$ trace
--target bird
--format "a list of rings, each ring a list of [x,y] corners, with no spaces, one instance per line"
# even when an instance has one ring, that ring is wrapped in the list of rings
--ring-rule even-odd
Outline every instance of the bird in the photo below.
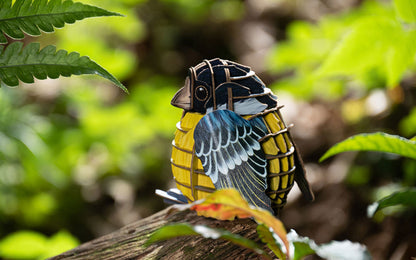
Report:
[[[182,117],[176,126],[175,138],[172,142],[172,151],[171,164],[173,176],[177,188],[166,193],[159,190],[159,194],[172,203],[188,203],[205,198],[216,190],[231,188],[236,189],[249,204],[269,211],[277,216],[286,203],[288,194],[296,182],[306,199],[310,201],[314,200],[314,195],[307,179],[301,156],[289,132],[291,126],[286,126],[283,120],[277,98],[250,67],[232,61],[216,58],[209,60],[204,60],[194,67],[190,67],[184,85],[174,96],[170,102],[174,106],[183,109]]]

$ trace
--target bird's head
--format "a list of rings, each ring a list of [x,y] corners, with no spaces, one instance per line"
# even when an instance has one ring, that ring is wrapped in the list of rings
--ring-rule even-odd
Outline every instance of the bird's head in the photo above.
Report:
[[[277,106],[277,98],[254,73],[249,67],[233,62],[216,58],[218,59],[206,60],[194,67],[190,68],[183,87],[176,93],[171,102],[171,104],[177,107],[182,108],[187,112],[197,112],[203,114],[214,110],[223,109],[231,110],[241,115],[246,115],[255,114]]]

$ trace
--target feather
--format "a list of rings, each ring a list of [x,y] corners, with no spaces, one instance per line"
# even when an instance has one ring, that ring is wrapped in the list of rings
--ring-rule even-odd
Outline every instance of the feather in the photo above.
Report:
[[[265,110],[268,106],[269,105],[260,102],[255,98],[247,98],[249,99],[244,99],[240,101],[235,102],[234,105],[234,110],[237,114],[242,115],[251,115],[259,113]]]
[[[266,169],[267,161],[250,122],[233,112],[228,110],[216,110],[204,116],[199,122],[195,128],[194,135],[196,156],[201,159],[205,174],[209,176],[213,182],[216,189],[229,188],[236,188],[250,204],[259,207],[272,211],[270,198],[266,195],[265,191],[267,188],[267,173]],[[205,149],[210,146],[209,150]]]

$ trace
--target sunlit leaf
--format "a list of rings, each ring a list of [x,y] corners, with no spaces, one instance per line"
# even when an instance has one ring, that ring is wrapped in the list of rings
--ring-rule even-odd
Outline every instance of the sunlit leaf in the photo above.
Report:
[[[293,229],[288,234],[288,239],[290,242],[294,252],[294,260],[302,259],[308,255],[315,254],[324,259],[333,260],[347,260],[351,259],[358,260],[370,260],[371,256],[365,246],[358,243],[354,243],[350,241],[346,240],[342,241],[331,241],[330,243],[318,245],[311,239],[307,237],[303,237],[298,235]]]
[[[185,223],[180,223],[176,224],[172,224],[164,226],[155,231],[146,242],[144,246],[148,246],[156,242],[182,236],[199,235],[203,236],[204,238],[215,239],[222,239],[233,243],[238,245],[249,249],[259,254],[264,256],[265,258],[270,259],[266,252],[257,244],[251,240],[236,234],[234,234],[226,230],[216,229],[201,225],[195,225],[195,226]]]
[[[273,216],[270,212],[260,208],[255,208],[251,206],[243,199],[238,191],[234,189],[221,189],[211,194],[204,199],[187,205],[180,205],[175,208],[182,210],[189,208],[196,211],[201,215],[222,220],[232,220],[236,218],[248,218],[253,217],[258,224],[263,224],[272,229],[277,236],[282,240],[287,253],[289,255],[289,244],[286,235],[286,231],[282,222]]]
[[[33,196],[29,199],[25,200],[22,204],[23,208],[22,213],[22,217],[24,217],[26,222],[32,224],[36,224],[40,223],[45,220],[48,215],[52,214],[56,209],[57,202],[55,197],[53,195],[46,193],[39,193]]]
[[[289,241],[293,249],[293,260],[296,260],[301,259],[308,255],[316,254],[315,250],[318,246],[316,244],[313,240],[307,237],[304,237],[300,236],[292,229],[287,235]]]
[[[395,36],[406,34],[411,30],[403,30],[400,23],[398,23],[392,6],[381,1],[363,1],[359,6],[348,11],[324,16],[314,23],[297,21],[290,23],[286,31],[287,40],[277,43],[268,57],[269,69],[273,72],[279,72],[278,82],[274,84],[278,91],[284,90],[295,95],[299,99],[309,99],[315,96],[320,98],[329,99],[340,98],[352,88],[357,86],[365,88],[378,87],[385,84],[388,76],[386,70],[391,69],[390,74],[396,74],[400,80],[408,66],[403,63],[398,66],[402,52],[376,51],[376,49],[388,49],[401,41]],[[389,29],[385,30],[389,25],[379,25],[378,20],[386,20],[396,24]],[[362,23],[370,23],[368,30],[359,28]],[[338,56],[336,61],[331,61],[332,64],[327,64],[333,55]],[[341,45],[350,45],[347,49],[339,50]],[[403,58],[409,60],[412,58],[408,56]],[[390,81],[394,81],[395,77],[390,77]],[[352,45],[345,42],[350,41]],[[354,83],[350,84],[352,79]]]
[[[399,16],[403,21],[412,23],[416,22],[416,2],[413,0],[394,0],[394,6],[396,11]]]
[[[282,251],[280,245],[273,235],[273,231],[269,231],[271,230],[266,226],[262,224],[261,224],[257,226],[257,232],[263,243],[265,243],[279,259],[284,259],[285,255]]]
[[[48,32],[54,32],[54,27],[59,28],[64,27],[65,23],[74,23],[75,21],[90,17],[105,16],[120,16],[120,14],[112,12],[93,6],[80,3],[75,3],[70,0],[66,0],[63,2],[60,0],[17,0],[12,4],[12,0],[2,0],[0,3],[0,43],[7,43],[7,40],[3,33],[13,38],[18,39],[24,38],[24,33],[34,36],[39,36],[41,31]]]
[[[109,80],[126,92],[128,92],[126,88],[112,75],[96,63],[85,56],[81,56],[75,52],[68,53],[64,50],[56,51],[55,47],[51,45],[39,50],[40,43],[31,43],[23,48],[23,42],[14,42],[5,49],[0,52],[0,81],[10,86],[17,86],[20,80],[26,83],[34,83],[34,78],[41,79],[45,79],[48,77],[54,79],[60,76],[68,77],[72,75],[95,74],[100,76]]]
[[[379,133],[365,134],[359,134],[351,137],[337,144],[332,147],[320,158],[320,162],[321,162],[330,157],[339,153],[349,151],[372,151],[393,153],[407,157],[411,158],[416,159],[416,142],[396,135],[390,135],[385,133],[377,132]]]
[[[411,136],[415,134],[416,134],[416,107],[414,108],[413,108],[407,116],[401,120],[399,124],[399,128],[402,134],[406,136]],[[410,139],[413,140],[414,138]]]
[[[416,45],[414,44],[416,41],[416,31],[410,31],[398,35],[398,38],[396,38],[394,43],[386,54],[386,67],[387,85],[390,87],[395,87],[400,81],[404,72],[408,69],[409,66],[413,63],[416,51]]]
[[[0,256],[7,259],[33,259],[39,257],[44,251],[47,244],[47,237],[40,233],[31,231],[18,231],[7,236],[0,241]]]
[[[8,235],[0,241],[0,256],[7,259],[34,259],[39,258],[44,259],[58,254],[75,247],[79,244],[79,241],[66,231],[60,231],[49,238],[38,232],[22,230]]]
[[[55,234],[51,237],[49,239],[47,242],[47,246],[43,255],[41,257],[45,259],[49,257],[55,256],[62,253],[66,251],[74,248],[79,245],[79,241],[72,235],[69,232],[65,231],[59,231],[59,232]]]
[[[368,217],[372,217],[377,211],[387,207],[399,205],[407,206],[416,207],[416,188],[411,188],[405,190],[396,192],[370,205],[367,209],[367,213]]]
[[[333,51],[329,55],[317,72],[318,75],[328,76],[333,75],[346,75],[362,73],[373,67],[378,67],[386,61],[386,53],[394,46],[393,42],[397,39],[401,39],[403,32],[401,25],[393,19],[382,17],[372,17],[363,19],[356,23],[351,30]]]

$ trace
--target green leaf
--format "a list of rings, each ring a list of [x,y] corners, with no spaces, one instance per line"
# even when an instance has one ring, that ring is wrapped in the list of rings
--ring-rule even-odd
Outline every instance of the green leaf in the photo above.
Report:
[[[308,255],[316,254],[315,250],[318,246],[316,244],[313,240],[307,237],[303,237],[298,235],[295,230],[292,229],[288,234],[288,239],[293,246],[294,252],[293,260],[298,260],[303,258]]]
[[[26,83],[34,83],[34,78],[41,79],[45,79],[48,77],[54,79],[60,76],[68,77],[72,75],[95,74],[105,78],[111,81],[116,85],[128,93],[127,89],[112,75],[107,71],[96,63],[85,56],[81,56],[75,52],[68,53],[64,50],[56,51],[56,47],[51,45],[39,50],[40,43],[31,43],[24,48],[22,42],[14,42],[0,53],[0,81],[9,86],[17,86],[20,80]]]
[[[406,117],[401,120],[399,124],[399,128],[401,133],[406,136],[410,136],[416,134],[416,107],[414,107]],[[410,139],[413,140],[413,139],[414,138]]]
[[[282,252],[281,247],[274,235],[274,234],[273,230],[270,230],[266,225],[262,224],[261,224],[257,226],[257,232],[263,243],[265,243],[279,259],[285,259],[286,257],[284,253]]]
[[[403,21],[407,22],[412,23],[416,22],[416,2],[413,0],[394,0],[394,5],[396,12]]]
[[[413,63],[416,51],[416,45],[414,44],[416,41],[416,31],[409,31],[398,34],[394,44],[390,47],[388,52],[386,54],[386,61],[385,63],[386,69],[387,85],[390,87],[395,87],[400,81],[404,73],[409,67]]]
[[[402,39],[403,30],[400,24],[393,19],[382,17],[372,17],[362,19],[352,26],[351,30],[332,52],[328,56],[321,67],[317,70],[317,75],[324,76],[341,75],[348,75],[353,74],[358,75],[364,73],[371,68],[378,67],[386,61],[386,54],[394,44],[395,39]]]
[[[7,236],[1,240],[0,245],[0,257],[8,259],[31,259],[38,258],[44,251],[46,247],[47,241],[47,237],[40,233],[31,231],[18,231]]]
[[[288,234],[288,238],[294,249],[294,260],[302,259],[304,257],[308,255],[315,254],[324,259],[335,260],[347,260],[351,259],[358,260],[370,260],[371,257],[365,246],[358,243],[354,243],[350,241],[346,240],[342,241],[332,241],[326,244],[318,245],[311,239],[307,237],[303,237],[298,235],[294,230],[290,230]]]
[[[342,152],[351,151],[373,151],[393,153],[407,157],[411,158],[416,159],[416,142],[396,135],[390,135],[385,133],[377,132],[379,133],[367,134],[359,134],[351,137],[337,144],[332,147],[320,158],[320,162],[334,155]]]
[[[60,231],[49,238],[38,232],[24,230],[20,230],[7,236],[0,241],[0,257],[8,259],[45,259],[61,253],[75,247],[79,244],[79,241],[66,231]]]
[[[172,224],[164,226],[155,231],[146,242],[144,246],[148,246],[156,242],[165,240],[181,236],[200,235],[205,238],[216,239],[222,239],[226,240],[243,247],[250,249],[258,254],[270,259],[266,252],[257,244],[253,241],[243,237],[239,235],[234,234],[226,230],[216,229],[201,225],[195,225],[195,226],[185,223],[179,223],[177,224]]]
[[[401,205],[407,206],[416,207],[416,188],[410,188],[405,190],[396,192],[390,195],[385,197],[378,201],[368,206],[367,211],[367,213],[368,217],[372,217],[379,210],[388,207],[392,206]]]
[[[3,34],[5,34],[13,38],[18,39],[24,38],[24,33],[34,36],[39,36],[41,31],[48,32],[54,32],[54,27],[59,28],[64,27],[65,23],[74,23],[75,21],[90,17],[105,16],[121,16],[120,14],[112,12],[93,6],[80,3],[75,3],[70,0],[63,1],[59,0],[16,0],[13,5],[11,0],[2,0],[0,4],[0,43],[7,43],[7,40]]]
[[[69,232],[65,231],[59,231],[59,232],[55,234],[52,237],[51,236],[47,242],[47,246],[44,253],[41,258],[45,259],[57,255],[74,248],[79,245],[79,241],[72,235]]]

